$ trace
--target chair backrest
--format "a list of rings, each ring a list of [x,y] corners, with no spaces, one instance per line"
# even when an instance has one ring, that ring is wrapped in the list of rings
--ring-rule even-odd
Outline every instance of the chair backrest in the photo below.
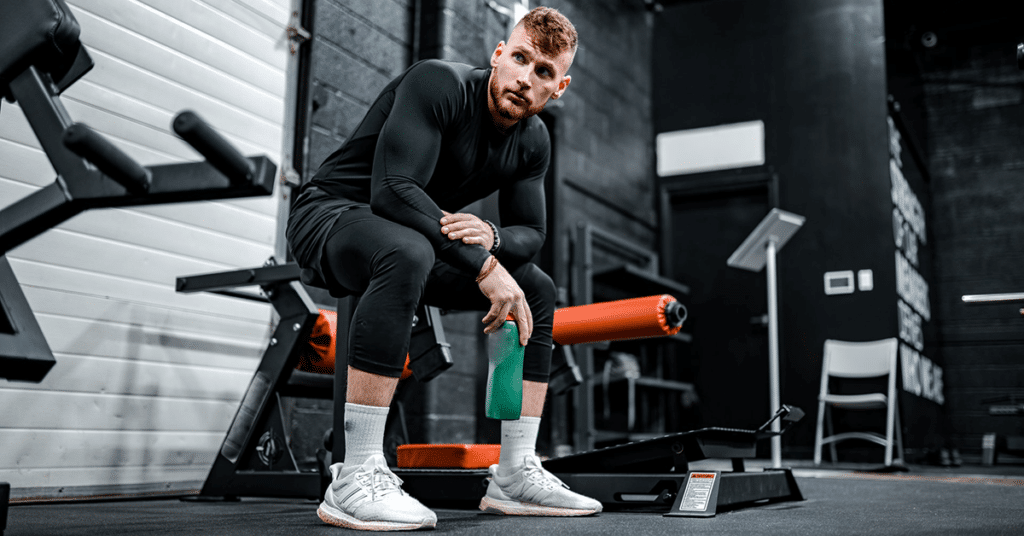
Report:
[[[55,81],[63,77],[71,67],[79,54],[80,44],[79,40],[80,26],[63,0],[4,0],[0,5],[0,89],[28,67],[33,65],[43,72],[50,73]]]
[[[852,342],[827,339],[824,344],[823,361],[823,375],[850,378],[867,378],[887,375],[895,372],[895,362],[897,353],[898,343],[896,338],[864,342]]]

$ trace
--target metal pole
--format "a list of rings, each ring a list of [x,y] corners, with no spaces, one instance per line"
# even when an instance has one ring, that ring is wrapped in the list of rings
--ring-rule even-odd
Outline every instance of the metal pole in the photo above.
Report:
[[[767,245],[767,266],[769,337],[769,364],[770,416],[776,414],[780,407],[779,368],[778,319],[776,261],[777,246],[775,238],[770,238]],[[781,435],[776,435],[771,438],[772,467],[781,468]],[[782,427],[779,418],[772,421],[771,430],[778,433]]]
[[[973,304],[977,303],[982,304],[1019,302],[1024,301],[1024,293],[1004,293],[1000,294],[989,294],[967,295],[962,295],[962,302],[969,304]]]

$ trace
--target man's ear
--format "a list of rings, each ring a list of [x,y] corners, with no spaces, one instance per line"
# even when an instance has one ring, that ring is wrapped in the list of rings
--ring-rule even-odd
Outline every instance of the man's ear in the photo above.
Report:
[[[561,97],[571,82],[571,76],[567,75],[560,82],[557,90],[553,93],[552,98],[556,99]]]
[[[497,62],[499,57],[503,52],[503,48],[505,44],[505,41],[500,41],[497,45],[492,55],[490,62],[491,67],[494,68],[497,66]]]

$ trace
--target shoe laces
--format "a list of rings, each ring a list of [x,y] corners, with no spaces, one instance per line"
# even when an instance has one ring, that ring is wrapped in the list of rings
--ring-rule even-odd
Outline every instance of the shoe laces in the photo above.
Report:
[[[385,465],[377,464],[370,470],[365,470],[355,475],[356,481],[364,488],[369,490],[371,501],[375,501],[379,498],[394,493],[405,494],[400,486],[404,482]]]
[[[554,489],[559,486],[569,489],[567,485],[541,466],[537,457],[533,456],[527,456],[523,470],[526,479],[540,486],[546,490]]]

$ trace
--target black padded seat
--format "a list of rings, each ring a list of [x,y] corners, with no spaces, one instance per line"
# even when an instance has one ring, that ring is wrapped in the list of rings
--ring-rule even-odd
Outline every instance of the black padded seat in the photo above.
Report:
[[[81,48],[79,39],[80,26],[63,0],[2,0],[0,4],[0,93],[5,93],[7,84],[30,66],[34,66],[41,71],[50,74],[54,81],[60,81],[73,66]]]

